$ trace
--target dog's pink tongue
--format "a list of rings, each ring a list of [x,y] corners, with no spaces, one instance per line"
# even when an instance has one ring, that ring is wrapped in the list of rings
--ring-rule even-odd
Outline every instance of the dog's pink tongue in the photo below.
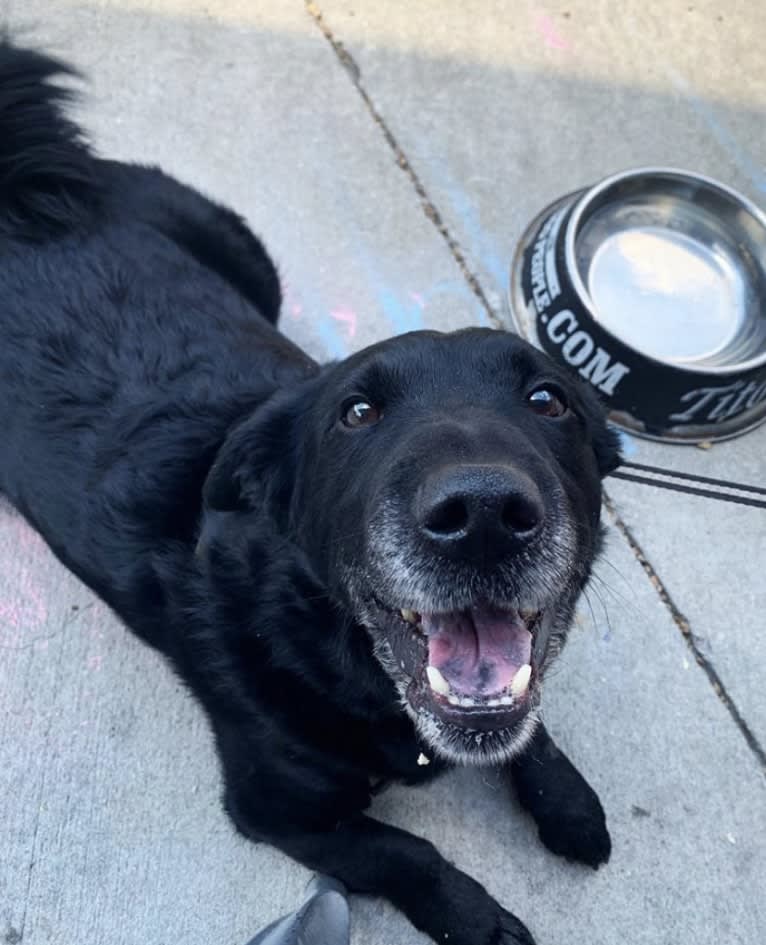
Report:
[[[532,636],[518,615],[512,612],[478,608],[473,610],[446,614],[422,614],[422,629],[428,637],[429,664],[439,670],[454,692],[469,696],[489,696],[506,689],[521,666],[531,661]]]

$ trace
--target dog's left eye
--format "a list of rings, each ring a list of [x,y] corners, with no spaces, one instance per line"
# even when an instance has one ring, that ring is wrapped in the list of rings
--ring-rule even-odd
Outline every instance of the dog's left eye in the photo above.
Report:
[[[566,413],[568,408],[563,394],[557,389],[550,386],[543,386],[538,388],[528,395],[527,400],[534,411],[539,414],[548,417],[559,417]]]
[[[382,413],[379,408],[367,401],[362,399],[358,399],[346,404],[343,409],[342,419],[345,426],[352,428],[358,428],[372,425],[378,422],[382,417]]]

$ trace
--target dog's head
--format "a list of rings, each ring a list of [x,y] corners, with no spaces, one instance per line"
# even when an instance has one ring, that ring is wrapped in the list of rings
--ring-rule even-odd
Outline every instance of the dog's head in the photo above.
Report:
[[[616,441],[590,388],[513,334],[474,328],[453,334],[418,332],[387,340],[326,368],[292,392],[281,394],[231,435],[210,474],[206,490],[207,505],[269,515],[309,559],[331,597],[354,615],[369,635],[377,658],[394,682],[422,737],[441,755],[463,762],[501,761],[518,751],[533,728],[544,672],[563,644],[577,599],[588,578],[600,541],[601,479],[619,463]]]

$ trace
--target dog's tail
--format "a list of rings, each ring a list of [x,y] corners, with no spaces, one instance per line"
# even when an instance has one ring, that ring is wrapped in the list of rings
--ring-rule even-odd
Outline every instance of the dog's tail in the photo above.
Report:
[[[77,72],[67,65],[36,51],[15,46],[5,35],[0,35],[0,236],[39,240],[58,235],[79,224],[92,213],[99,200],[97,161],[90,152],[77,125],[66,116],[65,108],[73,98],[73,91],[56,83],[57,77],[77,77]]]

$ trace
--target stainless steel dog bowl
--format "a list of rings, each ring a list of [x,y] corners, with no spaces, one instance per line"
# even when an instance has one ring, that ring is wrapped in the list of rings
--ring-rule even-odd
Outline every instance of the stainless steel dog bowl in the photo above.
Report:
[[[589,189],[564,197],[533,221],[519,245],[512,267],[510,291],[511,315],[516,328],[557,359],[575,369],[598,389],[610,408],[613,422],[640,435],[675,441],[715,440],[737,435],[766,419],[766,216],[744,197],[706,177],[674,169],[650,168],[617,174]]]

